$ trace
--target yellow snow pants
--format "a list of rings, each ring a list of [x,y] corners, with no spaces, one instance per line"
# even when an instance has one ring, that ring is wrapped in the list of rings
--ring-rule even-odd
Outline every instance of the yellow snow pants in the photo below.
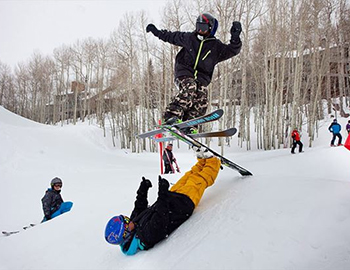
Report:
[[[215,157],[205,159],[198,159],[197,163],[192,167],[190,171],[186,172],[184,176],[178,180],[176,184],[171,187],[170,191],[187,195],[191,199],[195,205],[196,208],[203,195],[206,188],[214,184],[215,181],[219,172],[221,163],[219,159]]]

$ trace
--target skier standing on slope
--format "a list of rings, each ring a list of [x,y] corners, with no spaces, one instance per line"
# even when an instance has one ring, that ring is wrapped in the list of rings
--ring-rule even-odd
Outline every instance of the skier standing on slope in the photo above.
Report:
[[[171,102],[166,108],[164,119],[165,122],[171,118],[175,117],[183,121],[201,116],[205,114],[208,106],[208,94],[207,87],[211,81],[215,65],[236,55],[240,52],[242,45],[240,35],[242,28],[240,22],[234,21],[231,28],[231,38],[229,44],[223,44],[219,39],[214,38],[218,27],[218,22],[213,16],[208,13],[204,13],[197,17],[195,32],[172,32],[165,30],[158,30],[155,25],[151,24],[147,26],[146,30],[165,42],[182,47],[182,48],[176,56],[175,63],[175,84],[179,90],[178,94],[173,97]]]
[[[348,122],[346,126],[346,131],[347,129],[348,134],[350,134],[350,120],[348,120]]]
[[[299,145],[299,153],[303,152],[302,151],[303,145],[300,139],[300,135],[297,129],[294,129],[291,135],[292,139],[293,139],[293,143],[291,151],[292,154],[295,154],[295,152],[294,152],[297,145]]]
[[[179,172],[180,172],[176,162],[176,158],[175,158],[172,150],[173,146],[170,142],[164,150],[162,157],[164,162],[165,170],[164,174],[175,173],[175,170],[173,164],[174,162],[177,168],[176,170]]]
[[[333,135],[331,142],[331,146],[333,147],[335,146],[334,142],[335,144],[336,137],[338,137],[338,146],[341,146],[342,138],[341,134],[340,133],[341,129],[341,125],[337,122],[337,119],[334,119],[332,123],[328,128],[329,130]]]
[[[209,153],[196,148],[198,161],[188,172],[173,185],[169,191],[169,183],[166,179],[159,177],[158,197],[155,203],[149,207],[147,198],[148,190],[152,186],[151,181],[142,177],[142,181],[138,190],[134,209],[130,217],[123,215],[116,216],[109,220],[105,230],[105,238],[107,242],[111,244],[120,245],[122,252],[127,255],[133,255],[140,250],[147,250],[151,248],[170,234],[189,218],[198,204],[206,188],[214,184],[220,168],[221,163],[219,159]]]

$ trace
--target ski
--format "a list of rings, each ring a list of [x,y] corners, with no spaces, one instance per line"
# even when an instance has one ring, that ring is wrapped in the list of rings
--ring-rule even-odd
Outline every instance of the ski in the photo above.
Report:
[[[170,125],[168,126],[173,126],[180,130],[189,127],[214,121],[219,119],[221,118],[223,114],[223,110],[221,108],[203,116],[179,123]],[[158,129],[153,130],[140,134],[137,135],[138,138],[143,139],[149,137],[154,136],[163,132],[164,132],[164,130],[162,124]]]
[[[14,234],[16,234],[21,232],[21,230],[17,230],[15,231],[2,231],[2,234],[5,236],[10,236]],[[36,224],[32,224],[32,223],[30,224],[21,228],[24,230],[26,230],[31,228],[35,226],[36,226]]]
[[[190,137],[195,138],[199,138],[216,137],[230,137],[236,134],[237,130],[236,128],[229,128],[229,129],[218,131],[208,132],[193,134],[189,134]]]
[[[172,125],[179,129],[183,129],[187,127],[190,127],[218,120],[219,119],[223,116],[224,111],[222,109],[218,109],[206,115],[196,118],[189,120],[176,124]]]
[[[187,135],[183,133],[177,128],[173,126],[163,126],[164,129],[168,131],[174,136],[178,139],[186,143],[192,147],[192,146],[196,146],[200,148],[202,147],[206,149],[221,160],[222,165],[237,171],[243,176],[249,176],[253,174],[251,172],[235,163],[221,155],[212,149],[202,143],[191,137],[191,135]]]
[[[33,223],[29,224],[28,226],[24,226],[23,229],[26,230],[31,228],[37,225],[35,224],[31,224]]]
[[[4,236],[8,236],[19,233],[21,231],[2,231],[2,233]]]
[[[189,134],[190,137],[195,138],[203,138],[226,137],[230,137],[236,134],[237,130],[236,128],[232,128],[228,129],[219,131],[208,132],[193,134]],[[176,137],[172,136],[171,137],[153,138],[156,142],[164,142],[171,141],[176,139]]]

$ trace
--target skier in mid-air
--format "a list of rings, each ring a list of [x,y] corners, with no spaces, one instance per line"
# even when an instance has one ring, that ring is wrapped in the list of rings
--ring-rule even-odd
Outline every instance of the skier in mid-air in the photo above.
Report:
[[[214,184],[220,169],[221,162],[209,152],[196,148],[198,161],[188,172],[173,185],[169,191],[169,183],[166,179],[159,177],[158,197],[155,203],[149,207],[147,197],[149,188],[152,187],[151,181],[142,177],[142,181],[138,190],[134,209],[130,217],[123,215],[116,216],[110,219],[105,230],[105,238],[108,243],[116,245],[120,245],[122,252],[127,255],[133,255],[140,250],[147,250],[151,248],[170,234],[189,218],[198,204],[206,188]]]
[[[158,30],[155,25],[151,24],[147,26],[146,31],[151,33],[163,41],[182,47],[182,48],[176,56],[175,63],[175,84],[179,90],[178,94],[173,97],[171,102],[166,108],[164,115],[164,122],[174,117],[183,121],[195,118],[205,114],[208,106],[208,94],[207,87],[211,81],[215,65],[236,55],[240,52],[242,45],[240,35],[242,28],[240,22],[234,21],[230,30],[231,36],[229,44],[223,44],[219,39],[214,38],[218,27],[218,22],[211,14],[204,13],[197,17],[195,32],[172,32],[165,30]]]

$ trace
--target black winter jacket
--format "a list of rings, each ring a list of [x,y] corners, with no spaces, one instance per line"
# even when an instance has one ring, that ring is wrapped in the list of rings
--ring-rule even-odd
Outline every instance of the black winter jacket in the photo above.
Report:
[[[174,159],[172,151],[171,151],[167,149],[165,149],[163,153],[163,156],[162,157],[165,165],[169,165],[173,163],[174,161]],[[169,156],[169,160],[168,158]]]
[[[175,78],[186,77],[196,78],[203,86],[209,85],[211,81],[215,65],[236,55],[240,52],[242,45],[241,41],[236,42],[232,41],[228,45],[224,44],[219,40],[214,37],[205,38],[204,40],[200,40],[195,32],[172,32],[165,30],[161,30],[157,35],[159,39],[177,46],[181,46],[182,48],[176,57],[175,68]]]
[[[46,192],[43,198],[42,197],[42,202],[43,210],[45,217],[50,216],[56,211],[58,210],[63,202],[63,200],[60,194],[60,189],[59,191],[55,191],[54,189],[49,188]]]
[[[195,206],[191,199],[187,196],[182,194],[169,191],[165,194],[159,195],[156,202],[148,208],[147,191],[144,191],[140,188],[137,193],[134,210],[133,211],[130,218],[136,225],[136,235],[142,242],[146,249],[152,248],[157,243],[164,239],[172,232],[188,219],[192,214]]]

